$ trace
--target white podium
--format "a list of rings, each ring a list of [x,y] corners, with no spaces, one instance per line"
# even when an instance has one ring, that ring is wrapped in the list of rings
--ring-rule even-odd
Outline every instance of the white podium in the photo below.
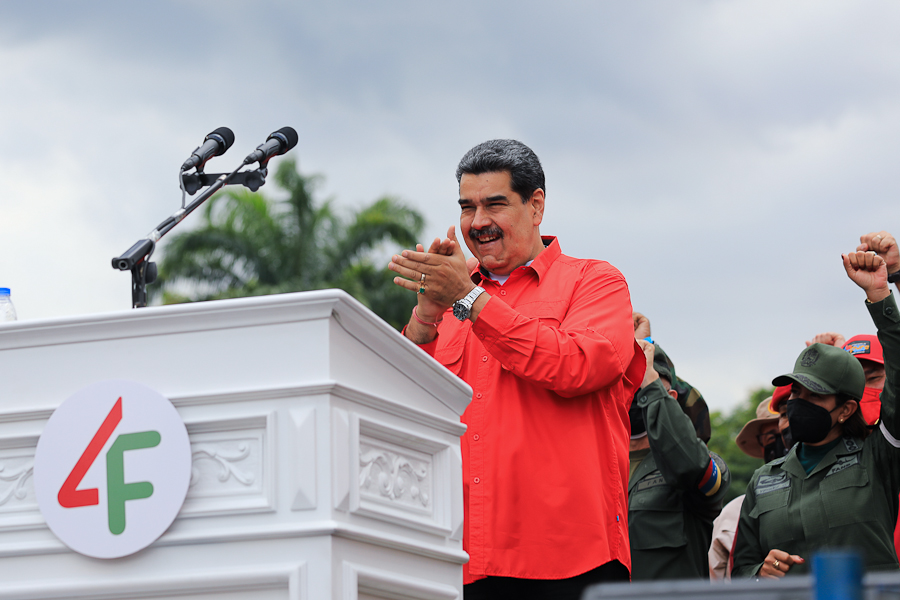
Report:
[[[462,597],[462,564],[468,559],[461,546],[463,516],[459,418],[472,397],[470,388],[348,295],[334,290],[141,309],[103,315],[1,324],[0,333],[0,599],[86,598],[276,599],[358,599],[387,598],[449,600]],[[87,385],[105,379],[125,379],[144,384],[170,399],[187,425],[194,461],[188,496],[174,524],[154,544],[132,556],[104,561],[73,553],[50,532],[37,508],[31,475],[35,448],[44,425],[60,402]]]

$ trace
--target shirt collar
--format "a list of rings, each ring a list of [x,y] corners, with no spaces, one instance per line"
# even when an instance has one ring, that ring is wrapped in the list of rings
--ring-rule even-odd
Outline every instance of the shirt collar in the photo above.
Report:
[[[542,236],[541,238],[545,248],[532,262],[530,266],[524,268],[532,269],[536,273],[539,283],[555,260],[561,255],[557,236]],[[490,279],[488,271],[479,264],[470,274],[474,283],[479,284],[485,280]]]

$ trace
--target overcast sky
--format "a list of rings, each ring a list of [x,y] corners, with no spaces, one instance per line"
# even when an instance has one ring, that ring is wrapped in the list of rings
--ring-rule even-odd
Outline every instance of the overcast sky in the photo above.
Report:
[[[897,168],[900,150],[900,4],[893,2],[776,1],[492,2],[217,2],[6,2],[0,6],[0,286],[11,287],[20,321],[130,309],[130,275],[113,270],[109,262],[181,205],[176,170],[209,131],[225,124],[237,134],[232,152],[210,163],[207,170],[228,170],[277,128],[291,124],[301,138],[293,153],[304,171],[325,174],[322,196],[334,195],[339,206],[361,206],[384,194],[397,195],[426,214],[429,240],[458,221],[455,165],[466,150],[485,139],[515,137],[535,149],[547,174],[547,209],[541,233],[557,235],[566,255],[607,260],[626,274],[634,307],[650,317],[655,337],[672,357],[680,374],[700,389],[714,409],[728,409],[777,375],[789,371],[805,340],[820,332],[874,333],[861,293],[844,275],[839,254],[854,249],[861,234],[882,228],[899,234]],[[179,229],[200,221],[196,212]]]

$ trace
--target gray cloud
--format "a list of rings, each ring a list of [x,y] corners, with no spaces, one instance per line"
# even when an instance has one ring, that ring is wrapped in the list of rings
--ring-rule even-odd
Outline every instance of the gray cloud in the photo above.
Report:
[[[110,269],[108,261],[179,206],[175,170],[208,131],[225,124],[236,130],[237,142],[229,154],[209,164],[226,169],[282,125],[296,126],[302,138],[295,153],[304,169],[328,175],[324,193],[356,206],[386,192],[396,194],[419,206],[429,218],[428,237],[443,235],[456,220],[454,171],[457,159],[478,141],[496,137],[517,137],[535,148],[548,174],[548,212],[542,231],[559,235],[567,254],[607,259],[626,273],[636,307],[650,315],[656,336],[684,373],[719,408],[740,400],[748,389],[790,369],[805,340],[822,330],[871,331],[860,293],[844,277],[839,258],[866,231],[897,226],[896,142],[900,129],[900,7],[887,3],[698,1],[675,3],[510,2],[433,5],[414,2],[313,4],[292,2],[8,3],[0,6],[0,280],[12,286],[21,319],[122,309],[129,305],[127,276]]]

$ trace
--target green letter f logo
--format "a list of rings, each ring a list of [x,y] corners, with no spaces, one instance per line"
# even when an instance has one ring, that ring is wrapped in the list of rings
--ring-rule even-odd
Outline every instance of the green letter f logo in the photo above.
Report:
[[[116,535],[123,533],[126,526],[125,501],[148,498],[153,494],[153,485],[149,482],[124,483],[124,451],[155,447],[161,442],[161,436],[156,430],[136,433],[124,434],[118,436],[107,454],[107,477],[108,523],[110,532]],[[97,488],[81,490],[77,488],[122,418],[122,401],[120,397],[93,437],[60,489],[58,495],[60,505],[67,508],[72,508],[99,504],[99,497]]]

